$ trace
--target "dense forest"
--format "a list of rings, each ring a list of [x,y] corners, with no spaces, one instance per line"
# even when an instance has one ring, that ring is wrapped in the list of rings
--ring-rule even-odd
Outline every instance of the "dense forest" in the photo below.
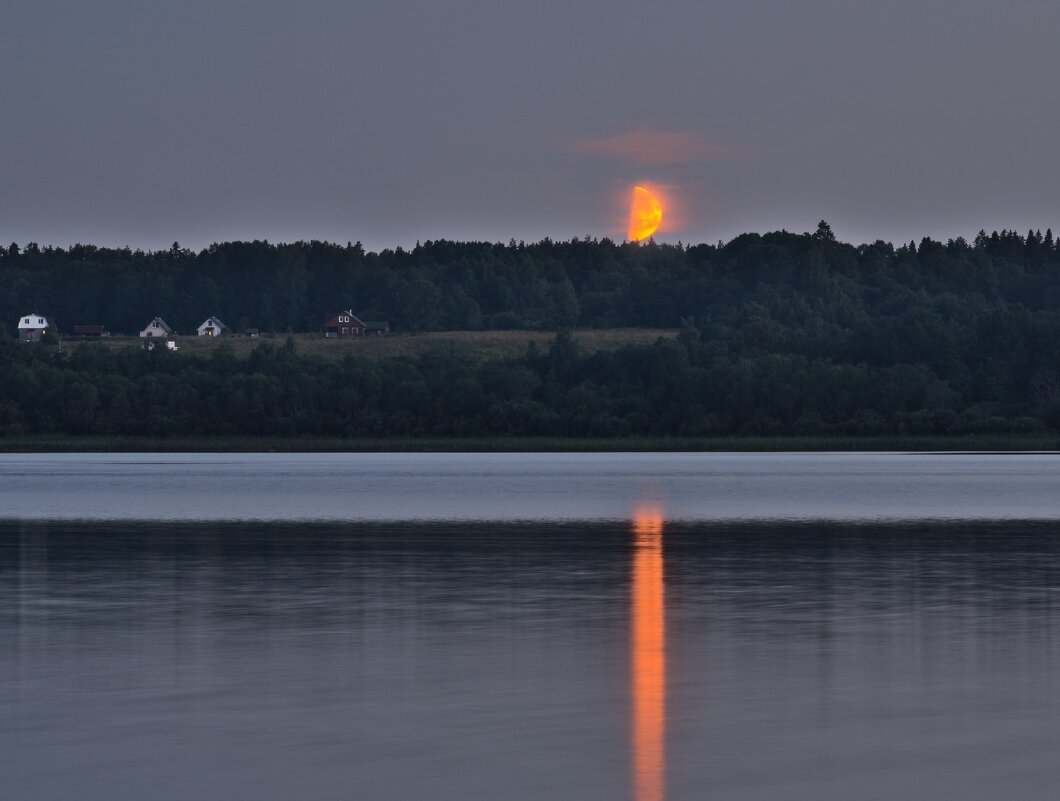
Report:
[[[366,253],[357,245],[230,243],[194,253],[179,248],[151,253],[77,246],[67,249],[10,246],[0,258],[0,311],[9,327],[0,345],[0,432],[118,435],[555,436],[1012,433],[1060,429],[1060,249],[1050,232],[980,234],[975,240],[853,246],[837,242],[824,222],[814,233],[746,235],[720,245],[617,244],[608,240],[497,244],[428,242],[413,249]],[[245,360],[223,349],[206,358],[161,351],[123,351],[96,344],[65,353],[14,341],[14,322],[30,310],[52,315],[63,329],[76,323],[103,323],[115,331],[135,331],[156,313],[186,331],[210,313],[243,325],[278,331],[318,330],[323,312],[341,306],[391,322],[396,331],[529,327],[559,330],[552,345],[509,360],[440,352],[412,358],[326,360],[296,353],[293,347],[264,342]],[[677,338],[595,353],[579,353],[568,328],[613,326],[680,327]]]

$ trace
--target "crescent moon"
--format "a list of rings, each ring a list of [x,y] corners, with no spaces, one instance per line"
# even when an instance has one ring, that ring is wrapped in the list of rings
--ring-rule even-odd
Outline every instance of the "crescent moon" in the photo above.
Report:
[[[628,232],[628,240],[635,241],[646,239],[656,232],[662,220],[663,208],[659,199],[653,192],[642,186],[638,185],[633,187],[631,199]]]

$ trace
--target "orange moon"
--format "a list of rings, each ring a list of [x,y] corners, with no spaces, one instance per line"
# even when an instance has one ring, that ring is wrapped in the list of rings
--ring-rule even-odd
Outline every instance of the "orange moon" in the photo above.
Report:
[[[633,189],[631,198],[628,233],[628,240],[635,241],[646,239],[656,232],[662,220],[663,209],[660,199],[652,192],[643,186],[637,185]]]

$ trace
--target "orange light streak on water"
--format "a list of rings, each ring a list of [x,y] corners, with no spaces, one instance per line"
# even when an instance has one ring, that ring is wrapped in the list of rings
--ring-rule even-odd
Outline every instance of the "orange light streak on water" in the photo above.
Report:
[[[632,587],[631,634],[633,793],[634,801],[663,801],[665,794],[666,654],[665,627],[665,601],[662,545],[663,519],[660,509],[642,506],[635,511],[633,520],[634,542]]]

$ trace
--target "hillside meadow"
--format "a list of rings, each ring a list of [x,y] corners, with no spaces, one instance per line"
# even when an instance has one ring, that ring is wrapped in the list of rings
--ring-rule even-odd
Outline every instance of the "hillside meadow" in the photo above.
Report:
[[[436,352],[460,354],[465,353],[477,359],[502,359],[523,356],[532,342],[543,350],[547,350],[554,337],[554,332],[515,330],[511,331],[451,331],[408,334],[394,333],[378,336],[326,338],[320,333],[269,334],[253,337],[235,335],[218,337],[180,336],[175,338],[179,351],[189,355],[206,356],[228,347],[237,358],[245,358],[258,346],[264,343],[283,345],[290,336],[297,354],[331,360],[340,360],[348,356],[372,359],[382,359],[398,357],[418,357]],[[580,353],[586,354],[615,349],[629,345],[649,345],[661,338],[674,338],[678,330],[656,328],[642,329],[630,328],[575,331],[573,336]],[[135,336],[114,336],[100,339],[63,338],[62,349],[73,351],[87,347],[97,347],[121,351],[141,348],[143,340]]]

